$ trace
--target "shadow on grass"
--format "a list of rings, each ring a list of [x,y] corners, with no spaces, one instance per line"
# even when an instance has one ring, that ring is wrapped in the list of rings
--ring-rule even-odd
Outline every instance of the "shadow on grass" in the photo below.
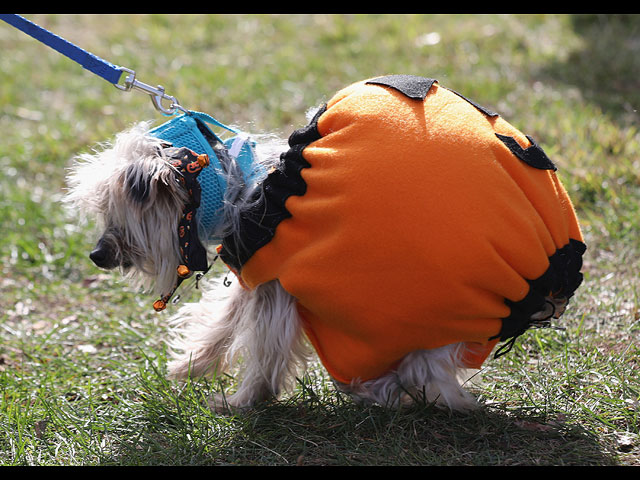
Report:
[[[613,119],[628,124],[640,121],[640,15],[596,14],[583,14],[571,16],[572,26],[583,42],[583,46],[570,54],[566,61],[553,63],[545,67],[539,74],[547,79],[550,77],[574,86],[579,89],[586,100],[597,105]]]
[[[212,465],[398,466],[436,465],[440,466],[525,465],[616,465],[615,455],[610,454],[595,435],[578,426],[563,422],[539,421],[524,414],[510,413],[487,407],[468,415],[454,415],[428,406],[392,411],[376,407],[359,407],[340,395],[319,398],[305,394],[306,398],[294,398],[228,417],[212,414],[207,433],[192,431],[189,443],[185,439],[185,433],[160,424],[148,423],[150,431],[141,432],[135,445],[130,444],[104,463],[114,464],[166,464],[172,458],[175,464]]]
[[[252,438],[255,456],[276,464],[293,463],[304,465],[383,465],[387,466],[416,465],[615,465],[615,460],[605,453],[595,437],[579,427],[564,424],[550,425],[486,410],[469,415],[452,415],[434,409],[392,412],[378,408],[361,408],[346,405],[342,412],[291,406],[280,406],[254,415],[244,425],[246,437]],[[280,443],[269,444],[275,438],[280,438]]]

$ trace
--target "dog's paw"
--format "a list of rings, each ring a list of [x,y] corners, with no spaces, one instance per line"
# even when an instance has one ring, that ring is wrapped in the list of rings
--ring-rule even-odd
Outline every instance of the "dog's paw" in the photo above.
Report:
[[[231,415],[237,411],[237,409],[228,403],[227,398],[222,394],[216,394],[208,397],[207,402],[210,409],[214,412],[218,414],[225,415]]]
[[[232,415],[250,410],[256,406],[253,402],[240,402],[234,398],[234,395],[228,396],[221,394],[216,394],[208,397],[207,401],[210,409],[214,412],[221,415]]]
[[[190,376],[191,368],[190,360],[175,359],[170,361],[167,366],[168,370],[168,375],[170,379],[177,379],[175,380],[185,379]]]
[[[247,391],[242,389],[230,395],[226,395],[223,393],[214,394],[208,397],[207,401],[211,410],[217,413],[227,415],[249,410],[265,404],[276,399],[276,396],[264,389],[260,389]]]

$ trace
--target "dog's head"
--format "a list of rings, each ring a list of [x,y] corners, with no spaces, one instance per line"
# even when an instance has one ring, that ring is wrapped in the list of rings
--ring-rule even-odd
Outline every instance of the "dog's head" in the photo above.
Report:
[[[118,135],[113,145],[106,145],[95,153],[79,155],[68,177],[69,192],[65,200],[78,212],[93,218],[101,229],[100,237],[89,256],[98,267],[109,269],[119,268],[138,286],[161,293],[169,290],[175,281],[176,270],[181,260],[177,236],[178,226],[188,199],[187,191],[180,181],[175,169],[168,160],[165,147],[161,140],[147,135],[147,124],[140,124]]]

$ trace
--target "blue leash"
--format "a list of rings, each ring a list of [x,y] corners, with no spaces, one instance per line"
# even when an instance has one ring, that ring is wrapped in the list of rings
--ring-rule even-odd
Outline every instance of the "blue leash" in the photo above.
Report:
[[[188,112],[179,103],[175,97],[166,94],[162,86],[153,87],[140,81],[136,80],[134,71],[125,67],[115,65],[87,51],[17,14],[0,14],[0,19],[20,30],[79,64],[84,68],[113,84],[120,90],[128,91],[135,88],[149,94],[155,108],[167,115],[172,115],[178,110]],[[123,85],[119,84],[122,73],[128,73]],[[170,102],[169,108],[163,105],[163,99]]]
[[[106,61],[90,53],[45,29],[19,15],[11,14],[0,14],[0,18],[6,22],[78,63],[86,69],[112,83],[117,84],[123,72],[121,68]]]

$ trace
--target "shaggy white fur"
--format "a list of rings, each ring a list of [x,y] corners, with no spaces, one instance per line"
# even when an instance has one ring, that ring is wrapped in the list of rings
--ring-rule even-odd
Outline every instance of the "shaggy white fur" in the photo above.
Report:
[[[114,258],[100,267],[108,268],[121,267],[124,275],[137,287],[150,291],[168,291],[175,281],[176,272],[180,259],[176,236],[177,226],[188,195],[178,183],[172,168],[160,153],[161,140],[147,135],[148,123],[141,123],[117,136],[113,144],[105,143],[96,151],[78,156],[67,181],[70,190],[64,200],[73,208],[74,213],[84,214],[96,219],[99,227],[104,231],[98,243],[109,246]],[[142,203],[129,193],[133,185],[146,189],[146,199]]]

